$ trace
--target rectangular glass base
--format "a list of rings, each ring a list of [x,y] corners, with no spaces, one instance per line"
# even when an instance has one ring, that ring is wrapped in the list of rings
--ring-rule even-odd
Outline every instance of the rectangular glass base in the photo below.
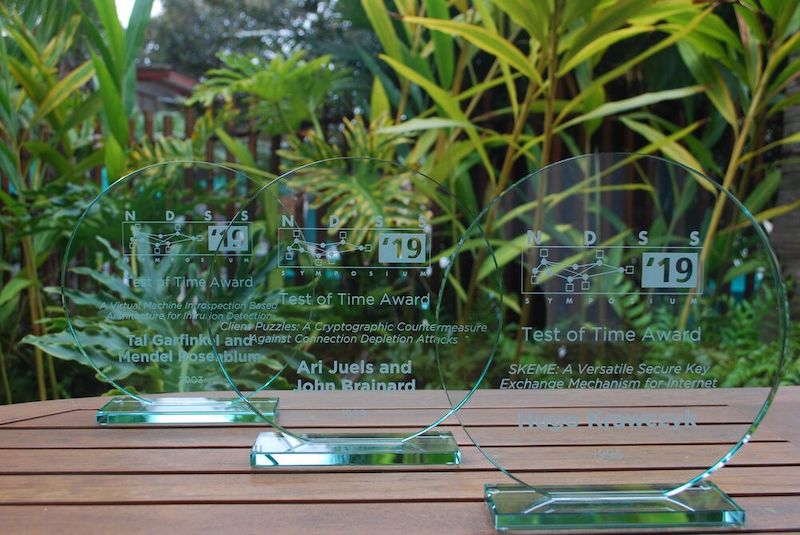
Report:
[[[695,527],[701,526],[734,527],[744,524],[745,512],[713,483],[705,482],[699,485],[691,487],[673,496],[667,496],[669,486],[657,486],[614,485],[581,487],[575,486],[532,487],[512,484],[500,485],[486,485],[485,490],[486,503],[493,517],[495,528],[499,530],[580,529]]]
[[[96,414],[97,423],[104,426],[155,424],[176,425],[264,424],[264,420],[239,398],[181,397],[163,397],[147,402],[127,397],[115,397],[103,406]],[[248,401],[265,416],[276,418],[278,409],[278,398],[256,398]]]
[[[308,434],[298,435],[302,440],[277,432],[261,432],[258,437],[251,451],[251,465],[255,467],[299,466],[353,466],[376,465],[453,465],[460,464],[461,457],[459,448],[452,434],[448,432],[429,432],[404,442],[405,435],[398,433],[376,433],[365,435],[329,434]]]

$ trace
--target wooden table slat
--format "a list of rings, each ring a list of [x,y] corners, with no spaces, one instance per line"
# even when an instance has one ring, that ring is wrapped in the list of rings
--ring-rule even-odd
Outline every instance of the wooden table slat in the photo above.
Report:
[[[399,507],[394,504],[318,504],[312,508],[299,504],[243,505],[154,505],[132,506],[96,506],[96,514],[107,528],[122,527],[127,534],[150,534],[153,525],[170,526],[169,531],[173,535],[190,534],[223,533],[230,530],[231,519],[236,519],[239,533],[252,533],[269,531],[288,535],[308,533],[308,525],[319,526],[319,531],[333,535],[349,535],[353,533],[353,526],[356,522],[364,533],[386,533],[393,526],[402,526],[406,533],[423,534],[440,534],[447,531],[467,535],[492,533],[489,517],[482,503],[453,502],[449,503],[410,503]],[[79,506],[0,506],[0,517],[4,522],[4,531],[9,534],[43,532],[57,524],[62,535],[86,533],[86,510]],[[739,503],[746,508],[748,516],[747,527],[735,533],[796,533],[800,528],[795,518],[795,503],[790,497],[754,498],[739,498]],[[693,533],[720,533],[718,529],[693,530]],[[140,519],[145,515],[152,521],[143,527]]]
[[[38,456],[25,449],[10,449],[1,451],[3,462],[0,466],[0,475],[27,474],[57,474],[106,473],[129,474],[154,473],[246,473],[253,471],[246,464],[249,448],[148,449],[145,457],[140,449],[66,449],[51,453],[43,449]],[[500,464],[510,470],[540,471],[557,470],[588,470],[597,469],[620,470],[687,467],[690,459],[694,461],[712,458],[719,453],[719,447],[704,445],[693,445],[677,449],[666,444],[643,452],[633,445],[616,448],[623,457],[618,459],[582,455],[587,451],[584,447],[490,448],[485,449]],[[779,442],[775,443],[755,443],[731,461],[730,466],[779,466],[800,465],[800,452],[792,443]],[[461,446],[462,462],[460,466],[404,466],[385,468],[394,471],[497,470],[475,446]],[[375,467],[338,467],[324,469],[325,473],[338,471],[375,472]],[[308,470],[287,467],[280,472],[303,472]],[[268,477],[265,470],[257,468],[256,472]],[[696,463],[699,473],[705,467]],[[49,462],[43,462],[45,456]]]
[[[317,531],[332,535],[352,535],[356,524],[363,533],[385,533],[394,531],[424,535],[448,532],[469,535],[492,533],[489,516],[482,502],[472,502],[383,504],[337,503],[319,503],[311,507],[304,504],[269,504],[247,505],[234,504],[146,505],[98,505],[93,507],[93,514],[107,531],[119,531],[131,535],[150,535],[154,526],[169,526],[170,535],[228,533],[235,518],[237,533],[279,533],[283,535],[307,534],[310,526],[317,526]],[[47,506],[0,506],[0,517],[3,521],[3,532],[10,535],[49,532],[56,524],[61,535],[83,535],[87,528],[86,507],[69,505]],[[791,497],[744,497],[737,500],[747,511],[747,527],[734,533],[800,533],[800,524],[796,512],[797,500]],[[693,533],[721,533],[711,528],[706,530],[693,529]]]
[[[470,436],[479,440],[489,453],[535,484],[678,482],[692,477],[733,438],[744,432],[746,418],[757,410],[765,395],[764,389],[717,390],[661,391],[629,391],[623,401],[612,391],[571,391],[567,400],[564,393],[479,391],[460,416],[467,429],[454,417],[441,428],[453,432],[462,448],[463,464],[453,467],[288,468],[277,470],[252,470],[248,463],[249,447],[262,426],[98,428],[93,414],[108,398],[65,400],[0,407],[0,533],[170,533],[268,532],[283,533],[493,533],[482,497],[483,484],[509,482],[471,443]],[[800,533],[800,386],[781,389],[768,418],[747,446],[711,478],[748,510],[748,524],[736,533]],[[299,431],[412,430],[449,407],[442,391],[424,391],[412,393],[281,393],[281,422]],[[693,407],[701,424],[685,433],[668,433],[653,428],[563,431],[520,429],[515,418],[520,408],[559,414],[582,407]],[[620,456],[598,457],[595,453],[609,450]]]
[[[392,471],[363,473],[310,471],[303,473],[194,474],[76,475],[5,475],[0,478],[0,504],[151,503],[276,503],[429,501],[473,500],[481,497],[484,483],[504,483],[508,478],[499,473],[493,475],[479,471],[454,470],[445,472],[418,472]],[[731,467],[721,470],[712,479],[731,496],[746,496],[800,494],[800,466],[783,467],[777,471],[772,466],[751,467]],[[530,479],[541,485],[561,485],[584,484],[590,477],[608,484],[636,484],[642,481],[642,471],[540,472]],[[693,470],[647,470],[649,481],[667,483],[685,481],[697,475]]]

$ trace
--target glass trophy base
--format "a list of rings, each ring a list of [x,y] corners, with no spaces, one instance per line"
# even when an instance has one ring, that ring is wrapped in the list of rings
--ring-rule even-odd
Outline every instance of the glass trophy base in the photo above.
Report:
[[[745,512],[713,483],[705,482],[673,496],[666,496],[667,486],[649,486],[619,485],[580,487],[575,486],[531,487],[515,484],[485,485],[485,498],[497,530],[520,530],[652,528],[680,527],[689,528],[702,526],[729,527],[741,526],[744,522]]]
[[[407,436],[400,433],[377,433],[366,435],[302,434],[300,439],[274,431],[260,433],[251,451],[251,466],[258,467],[299,466],[354,466],[377,465],[455,465],[460,464],[461,457],[459,448],[452,434],[448,432],[428,432],[408,440],[402,440]]]
[[[165,397],[146,402],[127,397],[115,397],[98,410],[96,417],[97,423],[103,426],[132,425],[147,424],[182,425],[257,424],[263,424],[264,420],[261,415],[277,418],[278,398],[257,398],[248,401],[260,412],[256,412],[238,398],[190,397]]]

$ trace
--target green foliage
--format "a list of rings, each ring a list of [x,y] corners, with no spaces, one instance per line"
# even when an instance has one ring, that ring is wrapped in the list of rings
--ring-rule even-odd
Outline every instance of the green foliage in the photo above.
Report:
[[[137,0],[127,31],[119,25],[114,0],[69,0],[60,10],[43,0],[0,3],[0,171],[15,193],[1,193],[0,269],[10,281],[0,290],[0,380],[7,402],[18,389],[7,369],[24,369],[33,356],[38,397],[64,395],[49,354],[72,363],[81,359],[70,346],[55,296],[44,289],[57,283],[58,252],[81,207],[100,189],[89,173],[103,164],[112,179],[135,167],[171,159],[204,159],[206,142],[216,139],[238,161],[232,165],[262,178],[324,158],[363,156],[394,161],[438,179],[455,195],[456,202],[432,192],[435,212],[457,237],[484,205],[519,177],[566,156],[612,149],[661,154],[719,178],[762,222],[793,212],[800,202],[774,207],[773,197],[783,182],[778,165],[782,148],[800,141],[798,134],[782,134],[773,123],[800,98],[788,90],[800,71],[800,0],[747,0],[719,3],[684,0],[481,0],[476,2],[433,0],[342,0],[337,4],[300,1],[256,2],[164,1],[165,15],[147,31],[152,0]],[[130,139],[129,122],[134,107],[136,59],[145,43],[150,61],[177,60],[199,74],[208,71],[189,103],[207,108],[188,139],[162,137],[153,142]],[[382,173],[362,176],[340,161],[314,177],[299,171],[293,180],[314,195],[314,206],[349,222],[355,205],[362,216],[398,213],[401,205],[419,200],[401,186],[405,178]],[[768,305],[719,301],[719,316],[702,320],[720,324],[715,342],[725,350],[731,384],[754,384],[771,373],[758,357],[771,347],[756,343],[748,322]],[[750,223],[740,219],[726,220],[724,196],[718,196],[705,246],[706,262],[739,261],[718,283],[751,273],[757,265],[741,253],[748,245],[739,231]],[[283,140],[282,152],[273,147],[267,164],[229,133],[228,125],[250,127]],[[635,294],[616,303],[616,312],[634,329],[646,323],[680,324],[689,318],[650,317]],[[458,293],[464,307],[481,304],[483,282],[495,269],[487,259],[477,258],[470,283]],[[149,388],[166,378],[105,365],[102,372],[134,388]],[[520,358],[518,325],[511,320],[502,340],[501,360]],[[369,72],[370,101],[349,105],[364,71]],[[497,250],[501,262],[518,254],[518,244],[510,239]],[[353,116],[333,125],[319,118],[332,108]],[[523,318],[528,311],[513,299],[506,299],[509,318]],[[364,180],[382,181],[377,195],[365,194]],[[465,357],[454,373],[464,375],[472,364]],[[786,377],[800,383],[800,372],[795,364]],[[124,333],[96,331],[113,341]],[[267,218],[261,223],[266,231],[276,223]],[[87,317],[82,327],[97,329]]]
[[[304,60],[305,52],[296,52],[287,58],[277,56],[268,63],[256,56],[230,55],[220,56],[225,68],[209,70],[206,80],[197,86],[187,104],[199,103],[210,107],[216,99],[221,99],[230,107],[235,97],[240,95],[244,100],[238,104],[247,110],[245,118],[254,120],[259,128],[271,134],[295,132],[305,120],[314,122],[318,130],[317,113],[337,80],[346,74],[334,70],[327,55],[308,61]]]
[[[409,210],[409,206],[426,206],[429,196],[420,194],[417,188],[409,188],[404,186],[416,180],[413,173],[399,173],[393,164],[384,165],[369,161],[351,160],[334,160],[323,168],[316,166],[307,172],[301,167],[293,173],[287,184],[300,191],[315,191],[315,196],[311,206],[317,209],[324,209],[324,213],[337,218],[341,227],[346,228],[366,229],[372,226],[377,217],[387,222],[385,224],[401,227],[418,227],[417,215]],[[359,242],[365,237],[357,231],[353,232],[355,242]],[[364,125],[357,120],[356,125],[349,125],[358,133],[358,124]],[[350,156],[361,156],[356,153]]]
[[[68,299],[77,305],[70,319],[72,329],[79,334],[82,347],[77,346],[70,330],[66,329],[65,320],[58,321],[62,329],[42,336],[28,336],[21,340],[61,359],[76,362],[95,369],[99,380],[119,387],[129,392],[174,392],[180,390],[186,376],[197,375],[190,365],[170,368],[153,364],[146,366],[123,362],[112,356],[130,348],[130,336],[139,336],[143,333],[157,333],[167,336],[176,336],[187,333],[188,322],[179,324],[165,319],[132,319],[125,321],[113,321],[100,311],[121,305],[133,307],[159,299],[156,289],[136,290],[122,283],[118,278],[107,275],[99,268],[76,267],[69,270],[69,276],[82,276],[92,279],[93,285],[87,285],[87,291],[71,290]],[[97,248],[103,251],[96,256],[100,258],[110,258],[115,265],[111,269],[115,274],[129,269],[121,253],[101,235],[108,232],[102,225],[109,218],[98,212],[91,215],[98,220],[95,226],[89,220],[84,224],[88,229],[83,239],[88,241],[93,228],[97,229]],[[141,276],[154,280],[164,277],[171,268],[166,264],[141,264]],[[260,363],[260,373],[278,372],[283,366],[276,358],[265,358]],[[261,387],[260,377],[239,376],[234,372],[238,384],[251,390]],[[226,390],[228,384],[211,378],[202,388],[207,391]],[[265,302],[275,297],[261,294],[248,296],[241,299]],[[198,267],[190,267],[185,274],[189,277],[205,277],[206,273],[200,272]],[[274,382],[273,387],[288,386],[284,378],[279,378]],[[260,280],[267,278],[264,274],[271,262],[264,261]],[[199,323],[193,335],[199,334],[205,327]],[[144,346],[144,351],[157,349]],[[253,373],[248,368],[242,374]],[[288,323],[293,318],[284,318]],[[244,290],[252,293],[258,290]]]
[[[93,50],[91,56],[98,82],[100,96],[103,102],[102,115],[105,130],[112,135],[107,136],[105,144],[105,164],[110,176],[114,178],[121,177],[125,170],[125,148],[129,145],[128,118],[133,111],[136,79],[135,62],[152,8],[153,0],[137,0],[133,8],[127,31],[123,30],[117,15],[116,6],[113,0],[93,0],[102,25],[105,36],[83,15],[84,29],[92,45]]]
[[[397,122],[375,132],[401,133],[408,138],[408,162],[422,161],[421,169],[442,180],[463,199],[476,199],[469,206],[482,206],[527,169],[538,168],[565,155],[555,138],[573,155],[596,151],[602,143],[597,133],[603,119],[613,118],[647,144],[628,148],[643,154],[657,152],[701,171],[727,170],[719,181],[739,195],[760,221],[787,213],[798,206],[769,207],[781,177],[752,160],[795,140],[796,134],[763,146],[767,119],[788,106],[786,89],[800,66],[788,59],[797,46],[798,2],[788,2],[779,8],[769,2],[720,7],[687,1],[655,2],[628,0],[577,3],[560,1],[536,3],[499,0],[451,5],[449,19],[424,2],[394,2],[399,18],[385,15],[392,5],[378,0],[362,0],[362,5],[384,49],[383,65],[374,65],[374,99],[384,113],[386,96]],[[671,48],[675,46],[698,84],[643,91],[644,84],[625,83],[624,98],[613,99],[618,87]],[[708,263],[728,262],[747,248],[735,232],[750,223],[737,221],[715,238],[725,197],[721,195],[711,218],[705,249]],[[692,119],[694,103],[707,98],[727,124],[733,139],[723,166],[716,161],[717,151],[709,150],[708,143],[722,139],[720,121],[715,120],[706,128],[703,121]],[[617,311],[632,327],[650,321],[638,296],[632,295],[616,304]],[[676,100],[688,108],[689,125],[671,122],[653,111],[664,103]],[[756,263],[743,257],[740,264],[724,276],[724,284],[734,277],[751,274]],[[494,266],[475,271],[471,285],[461,296],[467,302],[475,298],[477,284]],[[442,34],[452,38],[444,48],[456,47],[456,55],[430,54],[442,46]],[[487,177],[482,199],[475,176]],[[724,20],[733,12],[739,35]],[[506,245],[511,258],[519,253],[511,240]],[[507,301],[509,308],[525,317],[526,311]],[[388,66],[400,82],[396,85],[384,67]],[[448,78],[457,61],[455,80]],[[502,246],[495,257],[503,261]],[[733,180],[743,165],[741,179]],[[522,348],[516,344],[517,359]]]
[[[111,173],[121,173],[126,164],[125,148],[128,144],[127,115],[133,104],[135,78],[134,63],[152,0],[138,0],[128,32],[124,32],[118,22],[113,0],[97,0],[92,7],[76,0],[65,4],[63,9],[54,10],[49,3],[35,2],[0,6],[0,171],[12,188],[13,195],[2,193],[0,219],[3,231],[3,257],[22,265],[4,291],[0,312],[4,320],[0,329],[4,342],[0,350],[15,354],[25,354],[18,342],[20,330],[42,336],[55,327],[53,310],[42,292],[45,281],[57,281],[58,263],[48,262],[61,247],[83,204],[97,192],[97,186],[92,186],[90,172],[104,163]],[[34,359],[39,399],[46,399],[48,384],[52,397],[62,396],[52,358],[45,363],[41,348],[34,347]],[[105,145],[95,142],[95,123],[101,115],[108,133]],[[75,61],[75,54],[85,54],[84,43],[90,41],[96,52],[92,60]],[[102,21],[105,36],[90,22],[96,16]],[[9,321],[18,309],[29,315],[27,324],[19,314],[14,322]],[[89,88],[93,80],[100,85],[100,96]],[[6,385],[6,399],[11,400],[10,386]],[[4,356],[1,366],[8,364]]]
[[[774,295],[760,295],[754,300],[743,300],[737,301],[727,296],[719,298],[719,308],[700,321],[704,324],[709,347],[708,360],[717,366],[719,376],[726,377],[721,386],[728,387],[751,386],[771,386],[775,381],[775,374],[779,371],[775,355],[779,355],[781,350],[774,338],[770,338],[770,333],[758,332],[758,326],[763,324],[761,319],[775,314]]]
[[[643,154],[658,153],[703,172],[720,170],[715,153],[707,145],[721,139],[726,122],[734,137],[734,151],[742,136],[758,135],[746,119],[741,126],[736,118],[747,109],[747,101],[725,92],[736,78],[747,75],[743,43],[753,43],[744,29],[737,35],[725,21],[729,8],[682,0],[654,2],[639,0],[576,3],[559,0],[545,3],[506,1],[444,3],[427,1],[393,2],[361,0],[362,11],[384,50],[380,63],[362,53],[362,59],[373,74],[370,123],[360,117],[345,119],[338,132],[308,131],[289,137],[290,150],[281,152],[286,170],[317,160],[345,156],[369,156],[400,161],[442,181],[473,214],[522,174],[565,156],[596,151],[605,143],[599,127],[610,119],[645,142],[627,149]],[[314,207],[347,217],[350,198],[358,213],[378,214],[392,202],[391,195],[381,199],[360,196],[357,178],[337,179],[345,173],[332,164],[330,174],[305,180],[303,187],[314,194]],[[795,206],[769,208],[781,176],[771,171],[759,185],[746,177],[736,188],[759,219],[781,215]],[[667,51],[672,59],[685,62],[698,84],[658,87],[630,82],[654,62],[663,62]],[[778,77],[776,97],[799,68],[788,64],[781,40],[792,43],[795,7],[771,8],[773,35],[769,45],[787,71]],[[736,241],[732,232],[746,223],[739,222],[714,239],[711,231],[706,250],[715,252],[708,262],[726,261],[747,246]],[[636,293],[616,303],[616,311],[633,329],[653,320]],[[495,268],[481,261],[469,285],[460,295],[466,306],[477,298],[481,281]],[[708,99],[723,119],[707,122],[694,118],[693,108],[700,99]],[[442,202],[440,207],[456,233],[462,232],[469,218]],[[215,94],[231,95],[242,92],[235,76],[217,77]],[[665,119],[657,110],[676,103],[687,111],[684,121]],[[498,248],[496,259],[513,258],[520,252],[512,239]],[[756,264],[745,260],[722,281],[750,273]],[[524,317],[528,312],[511,299],[505,302],[511,311]],[[717,61],[729,71],[721,74],[704,64]],[[746,162],[762,152],[745,154],[739,163]],[[793,140],[789,138],[768,146],[771,150]],[[255,101],[268,102],[266,95],[254,95]],[[705,57],[703,67],[696,66],[696,57]],[[751,78],[766,73],[751,69]],[[787,106],[778,99],[775,110]],[[744,102],[742,111],[732,103]],[[660,221],[663,231],[670,221]]]

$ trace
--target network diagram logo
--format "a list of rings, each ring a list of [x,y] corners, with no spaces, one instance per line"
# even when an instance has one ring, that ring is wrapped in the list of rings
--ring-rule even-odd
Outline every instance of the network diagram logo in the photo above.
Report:
[[[701,244],[698,232],[691,232],[685,239],[680,237],[668,244],[651,244],[646,231],[639,233],[639,242],[635,245],[607,245],[597,243],[597,234],[586,230],[583,245],[566,245],[546,243],[535,233],[530,233],[527,247],[520,254],[522,294],[608,295],[629,293],[631,288],[639,288],[649,293],[667,295],[702,294]],[[621,284],[627,278],[631,284]]]
[[[122,224],[122,233],[123,255],[128,256],[163,258],[172,256],[189,257],[208,257],[218,254],[241,256],[250,255],[252,248],[250,223],[246,221],[229,222],[210,219],[202,220],[190,220],[175,218],[174,214],[168,212],[164,219],[154,220],[137,220],[134,212],[126,212],[126,217]]]
[[[294,218],[285,216],[282,220],[282,226],[278,228],[278,247],[281,252],[280,268],[304,268],[383,269],[428,268],[431,263],[431,242],[428,228],[392,227],[385,225],[383,220],[379,220],[375,226],[355,228],[336,227],[333,223],[337,220],[329,221],[329,227],[296,227]]]

